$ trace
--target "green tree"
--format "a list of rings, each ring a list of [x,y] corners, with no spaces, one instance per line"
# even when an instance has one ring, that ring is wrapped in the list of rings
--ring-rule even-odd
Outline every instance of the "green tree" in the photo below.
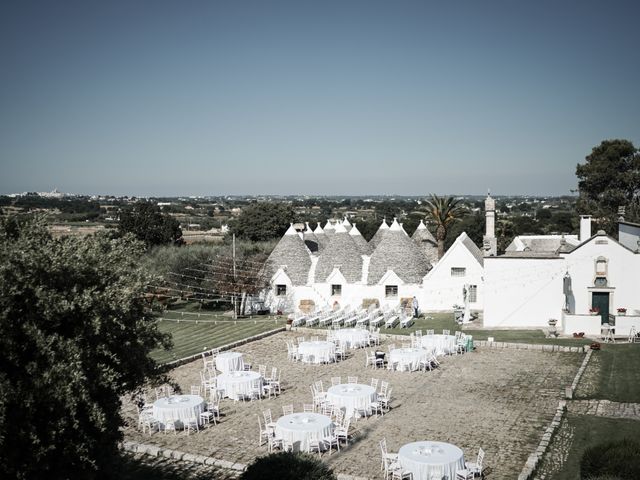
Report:
[[[578,213],[593,215],[600,228],[604,229],[611,234],[615,233],[618,208],[622,206],[627,208],[631,220],[639,220],[635,217],[640,195],[640,154],[631,141],[617,139],[604,141],[599,145],[593,148],[591,154],[585,157],[585,164],[577,164],[576,171],[578,182],[579,198],[577,204]]]
[[[144,251],[143,245],[130,236],[114,239],[101,235],[82,238],[66,237],[55,239],[49,235],[42,219],[24,223],[0,222],[0,478],[28,479],[35,478],[106,478],[118,453],[117,443],[121,438],[121,397],[141,387],[145,381],[161,374],[157,366],[148,354],[159,345],[169,348],[169,339],[159,332],[156,321],[146,313],[142,293],[149,279],[136,263]]]
[[[235,222],[231,226],[231,230],[240,238],[255,241],[264,241],[281,237],[289,227],[289,224],[295,220],[295,213],[291,205],[283,203],[260,202],[252,204],[244,208]]]
[[[432,194],[430,199],[426,200],[428,211],[428,217],[433,221],[436,226],[436,233],[435,237],[438,245],[438,258],[440,259],[444,254],[445,240],[447,236],[447,232],[451,225],[460,219],[467,212],[460,200],[449,197],[442,197]]]
[[[159,245],[172,243],[177,244],[181,243],[182,233],[179,222],[168,214],[162,212],[158,206],[148,201],[140,201],[129,207],[123,208],[120,212],[120,219],[118,229],[121,234],[132,233],[135,237],[143,242],[149,247]]]
[[[478,212],[476,214],[463,216],[460,221],[454,223],[447,232],[445,243],[445,250],[449,248],[460,234],[464,232],[468,235],[475,244],[481,247],[483,244],[483,238],[485,227],[485,214]]]
[[[318,459],[308,454],[300,453],[282,452],[280,453],[275,453],[255,459],[242,474],[239,480],[260,480],[267,479],[290,480],[297,480],[301,479],[310,480],[336,480],[336,476],[328,466]]]

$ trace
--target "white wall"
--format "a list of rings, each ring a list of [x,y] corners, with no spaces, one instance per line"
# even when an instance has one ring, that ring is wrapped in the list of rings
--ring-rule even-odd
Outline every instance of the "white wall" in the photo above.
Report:
[[[601,318],[599,315],[581,314],[582,315],[574,314],[565,314],[563,317],[563,322],[562,329],[565,335],[571,335],[574,333],[583,332],[588,336],[599,336],[601,333]]]
[[[564,259],[553,259],[498,257],[486,257],[484,261],[484,326],[488,328],[526,327],[541,328],[548,327],[548,320],[552,318],[560,320],[564,301],[563,289]]]
[[[454,304],[464,305],[463,288],[465,284],[477,286],[477,301],[469,304],[471,309],[482,309],[484,302],[483,296],[484,294],[483,267],[462,243],[454,243],[448,252],[424,278],[423,285],[422,297],[418,296],[421,311],[431,310],[442,311],[452,310]],[[451,277],[451,267],[466,267],[466,273],[464,277]]]
[[[605,236],[596,236],[588,243],[583,245],[565,256],[569,273],[571,277],[573,294],[575,299],[575,310],[571,313],[587,313],[592,304],[591,294],[594,290],[593,285],[595,274],[595,262],[598,257],[605,257],[608,261],[608,274],[607,274],[609,290],[604,289],[595,291],[608,291],[610,299],[609,313],[616,315],[616,309],[622,307],[627,308],[628,313],[640,307],[640,255],[631,252],[620,245],[612,239]]]
[[[626,336],[628,337],[631,327],[635,325],[636,333],[640,331],[640,316],[631,316],[627,315],[623,316],[616,316],[615,321],[615,337]]]

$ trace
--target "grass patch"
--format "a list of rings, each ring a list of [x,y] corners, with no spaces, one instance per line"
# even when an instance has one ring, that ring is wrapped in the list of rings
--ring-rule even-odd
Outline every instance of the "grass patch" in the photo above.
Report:
[[[566,420],[569,428],[574,430],[568,457],[561,470],[553,475],[552,480],[580,480],[580,463],[584,452],[588,447],[593,447],[602,442],[621,440],[625,438],[640,441],[640,422],[633,420],[615,419],[591,416],[568,415]]]
[[[183,315],[178,311],[164,311],[162,315],[163,320],[159,320],[159,327],[162,332],[171,334],[174,344],[173,348],[169,352],[159,349],[152,352],[151,356],[159,363],[165,363],[200,353],[206,350],[227,344],[286,325],[286,319],[282,317],[256,317],[252,319],[242,319],[234,320],[226,316],[204,313],[199,317],[192,315]]]
[[[472,335],[474,340],[486,340],[492,336],[496,342],[501,342],[522,343],[552,345],[569,346],[579,346],[591,344],[591,340],[585,339],[561,338],[546,338],[542,330],[482,330],[470,329],[465,331],[466,334]],[[386,329],[382,327],[381,332],[390,334],[407,335],[417,330],[422,330],[423,336],[427,329],[434,329],[436,333],[442,333],[443,329],[450,330],[451,334],[461,329],[454,319],[452,312],[435,312],[425,314],[427,318],[422,318],[416,319],[414,324],[408,328],[398,328]]]
[[[598,356],[599,364],[599,370],[596,380],[596,388],[592,398],[612,400],[610,401],[640,403],[640,344],[602,344],[601,350],[593,353]],[[591,361],[588,368],[592,368]],[[640,423],[637,426],[640,431]]]
[[[474,340],[487,340],[488,337],[493,337],[496,342],[524,343],[550,345],[573,346],[589,345],[592,341],[588,339],[583,339],[565,338],[561,337],[557,338],[546,338],[542,330],[470,330],[465,333],[473,335]]]
[[[471,329],[463,331],[467,334],[472,335],[474,340],[486,340],[491,337],[498,342],[524,343],[535,344],[569,346],[579,346],[591,344],[591,340],[586,339],[560,338],[546,338],[542,330],[482,330]],[[409,335],[417,330],[422,330],[423,335],[426,334],[426,330],[433,329],[436,334],[442,333],[442,330],[449,330],[451,334],[461,329],[460,325],[456,323],[452,312],[427,312],[421,317],[415,320],[413,325],[408,328],[400,328],[399,325],[394,328],[387,329],[381,326],[381,333],[399,335]]]

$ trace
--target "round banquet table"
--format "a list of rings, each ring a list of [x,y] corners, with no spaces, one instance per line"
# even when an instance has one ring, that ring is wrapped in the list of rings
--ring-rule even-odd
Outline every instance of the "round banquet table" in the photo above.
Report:
[[[328,341],[308,341],[304,342],[301,342],[298,347],[298,352],[301,357],[303,362],[308,363],[327,363],[332,361],[335,357],[335,344]]]
[[[316,413],[295,413],[280,417],[276,422],[275,431],[276,437],[280,437],[292,444],[294,451],[307,451],[309,440],[326,438],[332,435],[334,426],[330,417]]]
[[[206,404],[203,398],[198,395],[175,395],[173,396],[160,398],[153,403],[152,417],[164,425],[167,420],[172,420],[175,422],[182,422],[195,419],[200,423],[200,419],[199,415],[205,410]]]
[[[398,461],[404,470],[412,472],[414,480],[430,480],[433,478],[441,478],[445,477],[452,480],[456,478],[456,471],[465,468],[463,452],[459,447],[448,443],[428,441],[421,441],[407,444],[401,447],[398,453]]]
[[[244,362],[242,357],[243,353],[233,352],[225,352],[217,355],[215,360],[216,364],[216,369],[223,373],[228,373],[236,371],[240,371],[244,370]]]
[[[372,402],[376,400],[377,396],[375,389],[371,385],[357,384],[339,384],[329,388],[327,391],[326,400],[332,405],[345,409],[345,416],[351,416],[358,411],[368,411]]]
[[[437,355],[442,355],[454,353],[456,349],[456,340],[455,335],[449,335],[436,334],[432,335],[423,335],[421,338],[421,343],[422,347],[428,350],[434,350]]]
[[[420,348],[401,348],[392,350],[389,355],[389,363],[391,364],[398,363],[398,370],[407,370],[412,371],[418,369],[418,365],[421,359],[427,355],[427,350]]]
[[[367,330],[354,328],[352,329],[344,329],[336,330],[334,334],[337,339],[343,344],[346,344],[350,348],[359,348],[363,346],[368,345],[370,333]]]
[[[234,371],[236,372],[224,373],[217,376],[217,386],[218,390],[224,390],[224,396],[236,400],[249,395],[252,391],[254,382],[258,382],[261,390],[262,388],[263,380],[259,372],[249,371]]]

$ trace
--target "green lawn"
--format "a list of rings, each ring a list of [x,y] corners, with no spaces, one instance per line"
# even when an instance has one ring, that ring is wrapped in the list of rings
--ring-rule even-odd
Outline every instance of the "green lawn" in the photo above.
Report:
[[[565,346],[578,346],[590,344],[591,340],[585,339],[561,338],[546,338],[542,330],[477,330],[466,330],[465,333],[472,335],[474,340],[486,340],[492,336],[496,342],[505,342],[539,344],[549,344]],[[425,334],[427,329],[434,329],[436,333],[442,333],[442,329],[448,329],[452,333],[462,328],[454,321],[453,313],[447,312],[443,313],[439,312],[425,313],[425,316],[430,318],[420,318],[415,320],[415,324],[408,328],[400,328],[386,329],[382,328],[381,332],[390,334],[407,335],[419,329]]]
[[[585,339],[578,339],[561,337],[557,338],[546,338],[542,330],[469,330],[468,333],[473,335],[474,340],[487,340],[488,337],[493,337],[496,342],[504,342],[555,345],[568,346],[579,346],[591,344],[591,340]]]
[[[570,429],[573,429],[573,437],[566,462],[561,470],[552,476],[552,480],[579,480],[580,462],[584,451],[588,448],[602,442],[606,442],[628,438],[640,441],[640,422],[632,420],[615,419],[592,416],[568,415],[567,419]]]
[[[162,314],[163,320],[159,321],[160,331],[172,334],[174,345],[170,351],[158,350],[152,352],[152,357],[160,363],[165,363],[192,355],[255,335],[284,326],[286,322],[286,318],[262,317],[256,317],[252,319],[240,319],[236,321],[222,315],[202,314],[200,318],[193,315],[187,315],[181,316],[179,312],[167,311]],[[171,318],[176,320],[165,320]]]
[[[593,353],[598,356],[599,364],[599,370],[597,378],[596,390],[592,398],[612,400],[610,401],[640,403],[640,344],[602,344],[602,350]],[[640,424],[636,425],[640,431]]]

